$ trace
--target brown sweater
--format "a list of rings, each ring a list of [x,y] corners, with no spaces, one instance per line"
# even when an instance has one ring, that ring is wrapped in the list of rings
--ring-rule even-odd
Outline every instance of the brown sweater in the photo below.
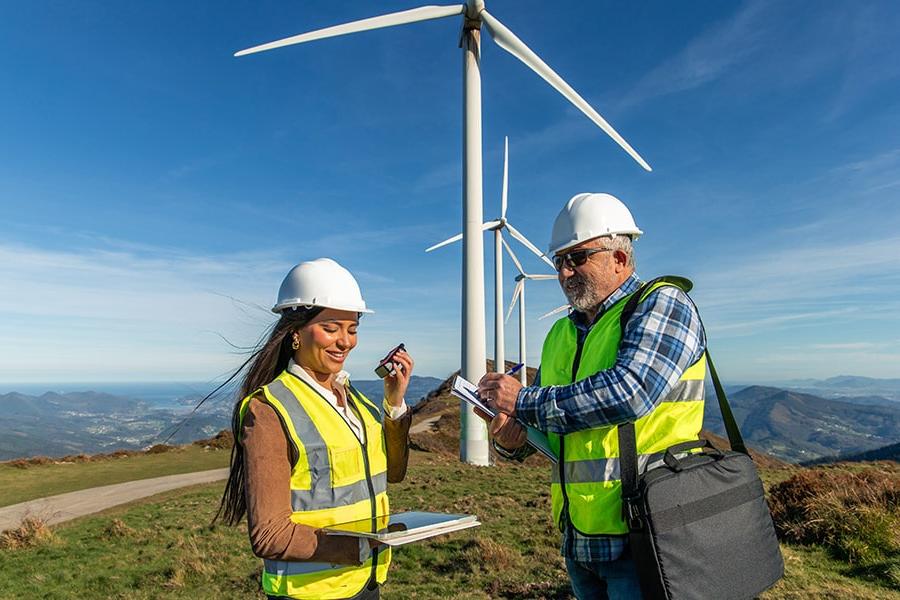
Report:
[[[272,560],[327,562],[342,564],[359,564],[359,542],[357,538],[325,535],[313,527],[293,523],[290,518],[292,512],[290,486],[292,450],[277,414],[271,406],[255,398],[250,401],[242,428],[246,482],[245,487],[249,535],[253,552],[259,557]],[[403,481],[406,473],[408,457],[408,435],[412,410],[408,410],[397,420],[384,419],[383,423],[386,440],[387,466],[387,480],[392,483]]]

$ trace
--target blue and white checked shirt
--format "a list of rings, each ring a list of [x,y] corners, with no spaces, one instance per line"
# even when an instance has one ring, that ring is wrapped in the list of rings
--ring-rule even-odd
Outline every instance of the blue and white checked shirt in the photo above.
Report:
[[[652,292],[637,308],[625,327],[614,366],[569,385],[540,387],[540,371],[533,385],[520,390],[516,405],[517,419],[541,431],[564,434],[596,427],[634,421],[652,411],[678,381],[685,370],[702,356],[706,346],[705,334],[699,316],[693,303],[682,290],[672,286],[666,286]],[[617,560],[625,550],[626,536],[583,536],[574,531],[564,511],[562,555],[581,562]],[[633,273],[626,281],[603,302],[593,323],[586,324],[583,313],[574,312],[569,315],[576,327],[578,334],[577,343],[581,347],[590,330],[606,311],[624,297],[637,291],[642,283]]]

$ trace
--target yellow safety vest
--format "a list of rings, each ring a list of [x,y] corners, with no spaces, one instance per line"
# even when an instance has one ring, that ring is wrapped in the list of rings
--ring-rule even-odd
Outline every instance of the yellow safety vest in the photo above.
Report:
[[[628,529],[622,517],[621,488],[617,426],[603,426],[563,435],[548,433],[548,439],[559,460],[553,471],[551,486],[552,513],[555,523],[562,528],[561,514],[567,510],[569,523],[582,535],[617,535],[627,533]],[[572,320],[565,316],[553,325],[543,345],[540,370],[542,386],[571,384],[614,366],[622,334],[620,319],[631,294],[613,305],[593,326],[584,340],[576,374],[573,369],[577,351],[577,331]],[[661,457],[667,448],[680,442],[697,439],[703,419],[706,354],[684,372],[679,381],[652,411],[635,422],[639,470]],[[653,291],[665,285],[676,285],[688,292],[691,282],[678,278],[652,284],[641,295],[640,302]]]
[[[386,491],[387,467],[385,444],[379,408],[348,384],[347,400],[362,423],[365,434],[362,444],[344,419],[328,401],[299,377],[285,371],[272,382],[243,400],[239,416],[242,422],[252,396],[260,397],[276,411],[298,459],[292,466],[290,484],[293,522],[316,528],[370,518],[376,527],[390,513]],[[263,589],[267,594],[295,598],[339,599],[351,597],[360,592],[372,581],[385,582],[390,561],[390,549],[374,549],[369,560],[360,566],[304,561],[286,561],[264,560]]]

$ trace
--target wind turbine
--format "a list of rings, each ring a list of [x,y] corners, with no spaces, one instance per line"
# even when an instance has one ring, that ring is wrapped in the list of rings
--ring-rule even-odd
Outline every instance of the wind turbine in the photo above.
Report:
[[[461,374],[471,381],[478,381],[485,372],[485,330],[482,222],[482,150],[480,52],[480,33],[483,25],[497,44],[525,64],[559,92],[613,139],[647,171],[651,168],[641,157],[582,97],[502,23],[485,10],[484,0],[466,0],[465,4],[449,6],[426,6],[351,22],[293,36],[239,51],[236,57],[291,45],[364,31],[454,16],[462,16],[462,32],[459,43],[463,51],[463,192],[462,345]],[[460,456],[464,462],[482,465],[490,465],[487,427],[465,403],[461,403],[461,433]]]
[[[503,311],[503,269],[502,258],[503,230],[507,229],[512,236],[537,256],[552,266],[552,262],[542,253],[520,232],[506,219],[508,203],[508,137],[504,137],[504,157],[500,219],[489,221],[482,224],[482,231],[494,231],[495,316],[494,314],[495,333],[494,344],[495,354],[494,363],[496,372],[505,372],[505,349]],[[458,241],[462,238],[462,234],[458,234],[426,249],[429,252]]]
[[[538,317],[538,320],[542,320],[559,313],[565,310],[571,309],[571,305],[567,303],[556,308]]]
[[[530,274],[525,272],[521,264],[505,240],[503,243],[519,272],[515,279],[516,284],[509,308],[505,320],[507,322],[518,300],[519,310],[519,362],[523,365],[519,372],[520,381],[524,387],[527,383],[526,337],[525,320],[525,284],[526,280],[542,280],[557,279],[557,275],[547,274]]]

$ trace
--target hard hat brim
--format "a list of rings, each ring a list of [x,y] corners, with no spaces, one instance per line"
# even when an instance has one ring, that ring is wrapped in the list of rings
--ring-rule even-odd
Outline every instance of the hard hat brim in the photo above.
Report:
[[[366,314],[374,314],[375,311],[367,308],[368,307],[351,306],[328,303],[308,302],[297,299],[296,300],[286,301],[275,305],[271,310],[274,314],[279,314],[288,309],[303,307],[310,308],[314,307],[329,308],[337,310],[342,310]]]
[[[624,232],[615,232],[603,233],[596,235],[591,235],[582,239],[573,239],[548,251],[547,255],[552,261],[552,257],[560,252],[574,247],[594,239],[605,237],[611,237],[619,235],[624,235],[630,237],[633,242],[637,240],[644,232],[636,228],[636,230]]]

